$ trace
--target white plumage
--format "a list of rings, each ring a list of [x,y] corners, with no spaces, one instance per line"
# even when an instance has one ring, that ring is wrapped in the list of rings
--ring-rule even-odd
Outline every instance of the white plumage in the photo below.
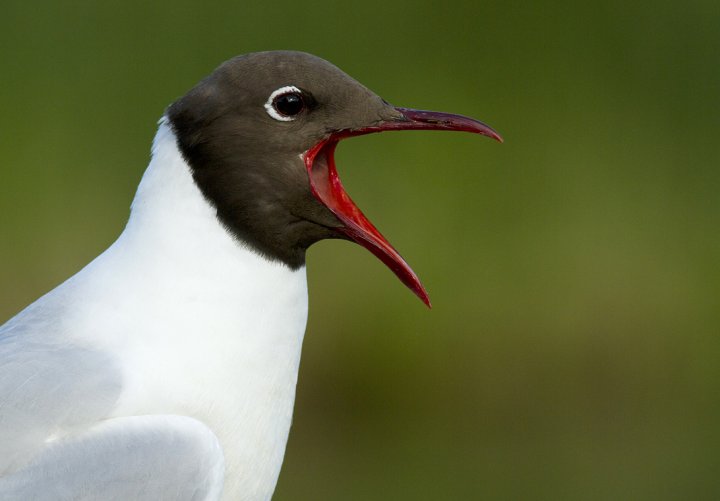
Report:
[[[307,318],[307,287],[304,267],[295,271],[244,248],[219,223],[214,210],[199,191],[164,119],[153,143],[153,157],[138,189],[127,226],[117,242],[80,272],[24,310],[0,328],[0,499],[141,499],[219,499],[269,500],[277,481],[290,425],[302,342]]]

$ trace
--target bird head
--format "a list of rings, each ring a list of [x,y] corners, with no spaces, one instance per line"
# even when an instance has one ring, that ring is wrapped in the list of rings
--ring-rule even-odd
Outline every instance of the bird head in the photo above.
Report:
[[[429,306],[428,295],[413,270],[353,202],[343,187],[335,167],[334,152],[339,141],[348,137],[393,130],[447,130],[477,133],[502,141],[499,135],[484,123],[464,116],[394,107],[324,59],[304,53],[289,51],[271,51],[238,56],[226,62],[168,108],[167,116],[177,138],[179,148],[191,169],[195,181],[204,195],[215,206],[219,219],[234,236],[268,258],[282,261],[293,269],[304,265],[307,247],[323,239],[341,238],[353,241],[368,249],[394,272],[398,278]]]

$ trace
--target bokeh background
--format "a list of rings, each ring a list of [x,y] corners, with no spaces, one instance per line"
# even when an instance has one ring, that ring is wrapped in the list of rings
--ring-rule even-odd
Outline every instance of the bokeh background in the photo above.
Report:
[[[496,499],[599,500],[720,499],[720,4],[716,0],[607,2],[374,1],[352,2],[126,1],[3,1],[0,36],[0,322],[75,272],[110,244],[123,228],[134,190],[146,165],[156,122],[165,107],[225,59],[242,52],[287,48],[310,51],[330,60],[394,104],[468,114],[486,120],[506,137],[503,145],[472,135],[410,132],[356,138],[341,145],[337,159],[347,190],[421,275],[435,305],[430,312],[366,251],[345,242],[324,242],[309,251],[311,307],[293,428],[275,500],[437,500]]]

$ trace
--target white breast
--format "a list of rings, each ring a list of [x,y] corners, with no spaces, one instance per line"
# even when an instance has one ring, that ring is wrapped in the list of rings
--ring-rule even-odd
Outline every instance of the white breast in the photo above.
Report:
[[[35,310],[60,319],[52,336],[110,355],[123,376],[120,396],[109,417],[154,414],[177,414],[191,416],[205,423],[218,437],[225,456],[226,471],[224,499],[270,499],[279,473],[291,420],[301,348],[307,317],[307,287],[304,267],[295,271],[280,263],[269,261],[236,241],[218,222],[213,207],[206,201],[192,179],[190,169],[177,149],[175,137],[167,124],[162,120],[153,147],[153,158],[138,189],[129,223],[120,238],[105,252],[83,270],[12,321],[21,322]]]

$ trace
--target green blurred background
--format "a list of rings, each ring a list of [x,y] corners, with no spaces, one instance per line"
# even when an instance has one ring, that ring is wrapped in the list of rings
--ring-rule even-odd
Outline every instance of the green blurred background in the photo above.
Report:
[[[134,190],[146,165],[156,122],[164,108],[222,61],[241,52],[286,48],[305,50],[327,58],[394,104],[463,113],[485,120],[505,135],[504,146],[472,135],[410,132],[357,138],[342,144],[337,159],[347,190],[415,268],[430,292],[435,308],[429,311],[365,250],[344,242],[324,242],[310,250],[308,262],[311,304],[293,428],[275,500],[598,499],[720,499],[720,4],[717,0],[680,2],[438,2],[247,2],[37,1],[3,0],[0,23],[0,321],[8,317],[82,267],[114,240],[125,224]]]

